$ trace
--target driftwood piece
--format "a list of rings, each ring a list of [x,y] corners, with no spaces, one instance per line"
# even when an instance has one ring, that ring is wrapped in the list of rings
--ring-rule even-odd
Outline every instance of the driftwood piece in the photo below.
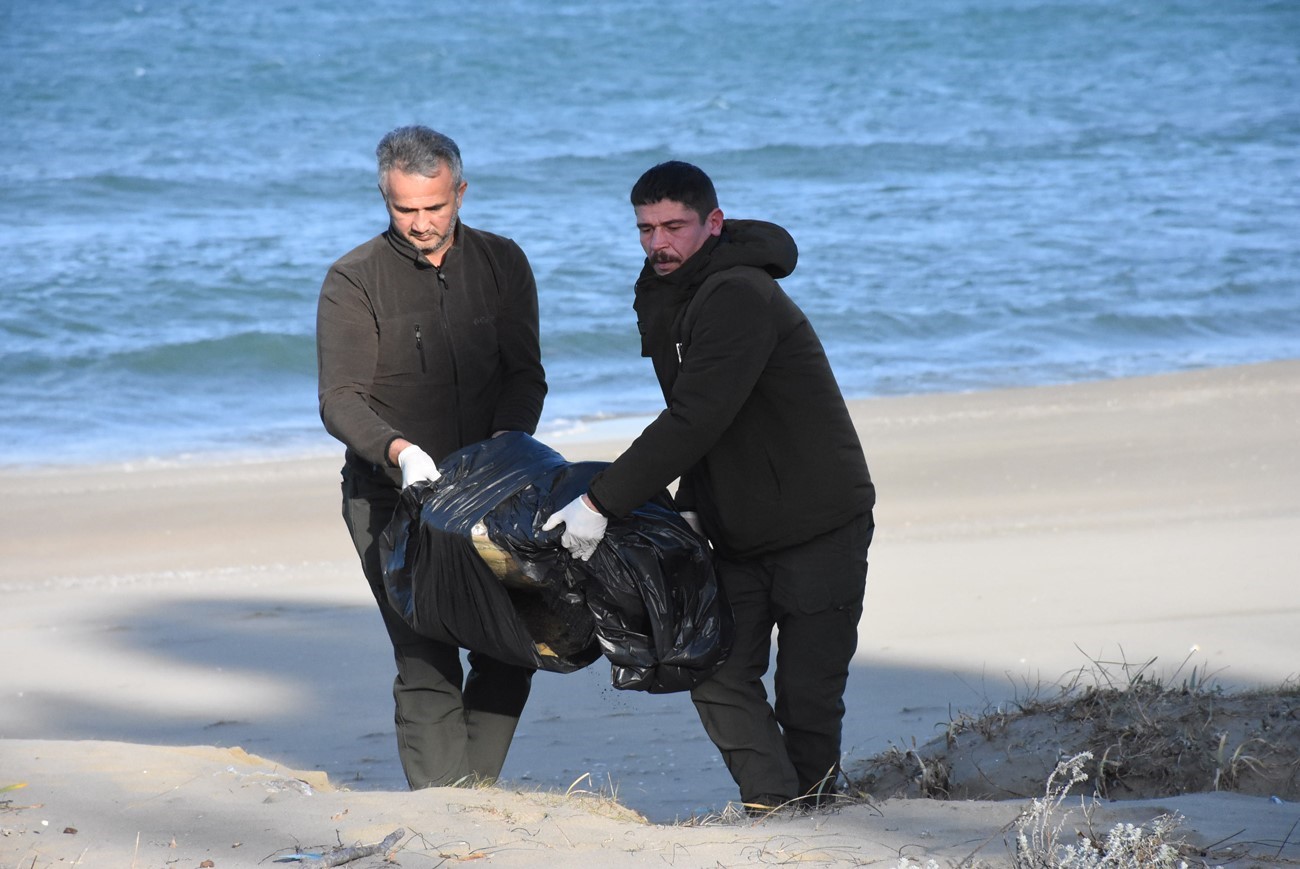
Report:
[[[397,845],[405,834],[404,829],[398,828],[378,843],[374,844],[335,848],[323,854],[320,858],[302,862],[301,866],[305,869],[326,869],[344,864],[365,857],[381,853],[385,853]]]

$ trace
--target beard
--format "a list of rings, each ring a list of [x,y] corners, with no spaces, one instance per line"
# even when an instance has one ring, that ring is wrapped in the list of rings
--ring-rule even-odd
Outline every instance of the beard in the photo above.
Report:
[[[446,233],[439,233],[435,230],[423,238],[416,238],[408,232],[406,236],[408,241],[424,256],[433,256],[442,252],[451,246],[454,239],[455,231],[458,221],[458,209],[452,212]]]
[[[435,235],[433,239],[426,239],[422,241],[415,239],[410,239],[420,253],[426,256],[432,256],[448,248],[454,236],[454,230],[453,230],[444,235]]]

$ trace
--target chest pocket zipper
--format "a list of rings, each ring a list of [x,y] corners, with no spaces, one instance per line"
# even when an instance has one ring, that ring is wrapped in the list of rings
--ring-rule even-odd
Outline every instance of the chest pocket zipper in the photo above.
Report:
[[[422,340],[421,326],[418,323],[414,325],[414,334],[416,347],[419,354],[421,373],[427,373],[427,365]]]

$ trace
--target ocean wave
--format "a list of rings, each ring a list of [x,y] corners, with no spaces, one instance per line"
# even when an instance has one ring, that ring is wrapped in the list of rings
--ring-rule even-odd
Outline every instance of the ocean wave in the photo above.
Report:
[[[144,346],[116,349],[84,347],[77,354],[64,356],[31,352],[0,354],[0,363],[16,377],[93,375],[108,378],[124,374],[178,380],[189,378],[200,380],[234,375],[271,378],[282,375],[307,374],[315,376],[315,343],[312,335],[248,331],[218,337],[172,340]]]

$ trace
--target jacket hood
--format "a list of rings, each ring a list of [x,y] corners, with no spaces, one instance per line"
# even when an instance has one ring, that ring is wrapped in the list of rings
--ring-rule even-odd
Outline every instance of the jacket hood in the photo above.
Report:
[[[710,253],[707,273],[742,265],[762,268],[774,278],[781,279],[792,273],[796,265],[798,256],[797,246],[791,236],[784,228],[769,222],[754,220],[725,220],[720,238]]]

